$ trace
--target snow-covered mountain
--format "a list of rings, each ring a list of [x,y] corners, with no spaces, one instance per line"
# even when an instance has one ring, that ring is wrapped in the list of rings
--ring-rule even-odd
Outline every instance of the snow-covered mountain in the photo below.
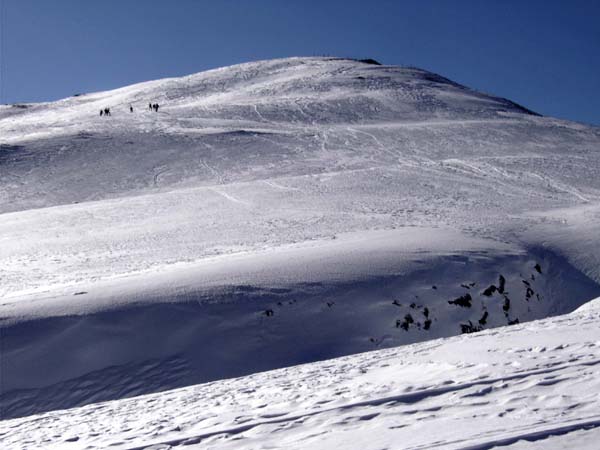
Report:
[[[2,418],[8,418],[142,394],[377,349],[450,336],[567,313],[600,294],[600,176],[600,129],[536,115],[511,101],[478,93],[427,71],[332,58],[291,58],[244,64],[173,79],[152,81],[106,92],[85,94],[52,103],[0,106],[0,309],[2,341]],[[158,113],[148,108],[149,103],[159,103]],[[98,115],[107,106],[111,116]]]

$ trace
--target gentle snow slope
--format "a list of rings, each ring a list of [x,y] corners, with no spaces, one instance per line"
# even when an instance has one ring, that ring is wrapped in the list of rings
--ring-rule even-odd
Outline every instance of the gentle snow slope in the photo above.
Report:
[[[2,336],[2,418],[140,394],[375,349],[568,313],[600,293],[600,176],[600,129],[538,116],[509,101],[478,93],[434,74],[417,69],[374,65],[346,59],[293,58],[244,64],[173,79],[159,80],[49,103],[0,107],[0,329]],[[111,117],[97,115],[102,107],[111,107]],[[162,105],[157,113],[147,109],[150,101]]]
[[[48,449],[165,449],[182,445],[186,448],[253,449],[280,448],[309,449],[341,448],[348,449],[489,449],[493,448],[596,449],[600,432],[600,304],[599,299],[572,314],[516,326],[325,361],[134,398],[0,422],[0,431],[5,449],[43,448]]]

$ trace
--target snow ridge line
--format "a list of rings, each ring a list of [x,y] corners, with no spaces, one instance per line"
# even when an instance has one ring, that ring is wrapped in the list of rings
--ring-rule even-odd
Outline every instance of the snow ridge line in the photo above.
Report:
[[[521,379],[531,376],[551,373],[575,367],[585,367],[600,365],[600,359],[597,359],[574,364],[573,363],[551,366],[541,369],[526,371],[503,377],[477,380],[456,385],[451,385],[409,393],[365,400],[316,411],[309,411],[303,414],[299,414],[277,418],[270,420],[255,422],[230,428],[208,432],[201,434],[177,438],[170,440],[149,443],[127,448],[126,450],[143,450],[151,446],[160,445],[168,445],[172,446],[197,444],[205,439],[222,434],[239,434],[259,426],[277,424],[314,416],[329,412],[342,411],[365,406],[380,406],[388,403],[392,405],[396,403],[413,404],[428,398],[462,390],[481,385],[488,385],[496,383]],[[460,450],[487,450],[492,448],[496,445],[509,445],[512,441],[507,444],[497,444],[498,440],[494,442],[478,444],[482,446],[467,447]],[[591,421],[589,425],[585,422],[581,425],[576,425],[582,428],[586,426],[600,427],[600,419]],[[556,428],[558,434],[562,428],[566,430],[568,426]],[[532,436],[543,432],[531,432]],[[561,434],[576,430],[565,431]]]

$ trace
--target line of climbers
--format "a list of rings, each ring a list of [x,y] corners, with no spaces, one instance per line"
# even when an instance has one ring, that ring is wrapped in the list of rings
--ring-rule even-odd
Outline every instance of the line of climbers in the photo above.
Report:
[[[110,116],[111,114],[110,108],[107,107],[103,109],[100,109],[100,116]],[[152,112],[152,110],[158,113],[159,105],[158,103],[151,104],[153,103],[149,103],[149,108]],[[129,109],[130,113],[134,113],[134,109],[132,105],[129,105]]]

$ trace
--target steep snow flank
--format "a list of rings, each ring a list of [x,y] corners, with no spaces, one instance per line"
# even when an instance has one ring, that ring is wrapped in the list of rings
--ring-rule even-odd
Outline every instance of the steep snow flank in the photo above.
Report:
[[[569,312],[599,294],[600,129],[538,116],[509,101],[481,94],[420,69],[373,65],[347,59],[291,58],[233,66],[180,78],[159,80],[49,103],[0,107],[0,328],[2,335],[2,418],[140,394],[369,350],[486,329]],[[100,118],[99,109],[110,106],[113,115]],[[148,109],[148,102],[161,104],[158,113]]]
[[[363,354],[184,388],[167,392],[0,422],[0,433],[4,448],[12,450],[34,448],[57,449],[101,449],[192,448],[247,449],[262,448],[325,449],[338,448],[363,450],[389,448],[490,449],[494,448],[595,449],[600,435],[600,303],[599,299],[572,314],[516,326]]]

